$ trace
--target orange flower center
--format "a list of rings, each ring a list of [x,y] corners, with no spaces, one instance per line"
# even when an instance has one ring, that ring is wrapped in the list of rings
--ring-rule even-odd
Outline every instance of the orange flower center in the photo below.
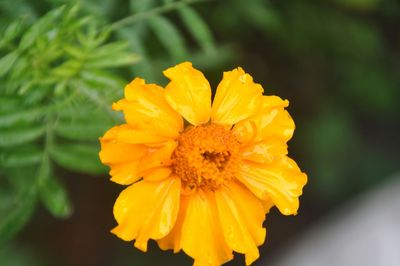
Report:
[[[237,170],[237,166],[240,160],[239,149],[239,142],[231,131],[222,126],[212,124],[204,125],[187,128],[177,139],[178,145],[172,156],[172,163],[174,171],[182,180],[184,191],[192,191],[197,188],[202,188],[215,190],[228,181],[234,178]]]

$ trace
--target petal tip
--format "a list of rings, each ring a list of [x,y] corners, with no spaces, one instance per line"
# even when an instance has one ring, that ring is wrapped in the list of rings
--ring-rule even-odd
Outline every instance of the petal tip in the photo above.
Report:
[[[112,107],[111,105],[112,110],[117,111],[121,111],[122,109],[122,107],[120,101],[112,103]]]
[[[136,240],[134,244],[134,248],[135,247],[140,250],[144,252],[147,252],[148,243],[147,240],[142,241]]]
[[[164,76],[171,80],[173,77],[175,71],[184,70],[188,70],[193,68],[193,64],[191,62],[187,61],[180,63],[172,67],[170,67],[163,71]]]

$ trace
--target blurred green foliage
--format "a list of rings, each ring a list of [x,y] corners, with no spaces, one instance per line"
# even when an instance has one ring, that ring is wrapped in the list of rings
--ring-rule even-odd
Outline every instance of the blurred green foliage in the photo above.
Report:
[[[168,11],[179,11],[183,23],[199,44],[199,53],[209,54],[217,51],[210,31],[200,16],[189,4],[196,1],[148,1],[128,2],[130,11],[125,17],[113,22],[108,10],[114,4],[110,1],[98,6],[95,1],[84,1],[78,6],[74,1],[2,2],[2,16],[0,46],[0,189],[0,217],[0,245],[12,238],[28,221],[39,201],[56,217],[63,218],[70,216],[72,208],[67,192],[57,177],[57,171],[68,170],[91,175],[105,175],[107,170],[98,160],[98,139],[109,127],[123,120],[110,110],[111,103],[122,96],[122,88],[136,71],[145,76],[154,69],[152,56],[165,61],[180,61],[189,57],[189,48],[175,23],[162,14]],[[147,26],[151,29],[163,48],[156,53],[147,51]],[[11,8],[18,5],[17,9]]]
[[[0,249],[0,260],[2,265],[11,266],[24,266],[28,265],[33,266],[45,266],[49,264],[43,262],[43,259],[38,257],[30,247],[24,246],[20,246],[16,247],[15,245],[9,245]]]
[[[265,94],[277,94],[292,101],[289,109],[297,124],[296,135],[289,145],[290,153],[309,176],[309,183],[306,187],[302,213],[324,211],[381,181],[399,168],[398,149],[400,142],[398,135],[400,116],[399,100],[400,96],[400,3],[395,0],[350,0],[306,1],[252,0],[206,1],[197,5],[191,5],[202,0],[81,0],[77,6],[73,0],[2,0],[0,7],[0,218],[0,245],[11,239],[29,221],[39,201],[54,217],[63,218],[70,216],[73,208],[62,180],[56,177],[75,172],[95,176],[105,176],[106,170],[98,160],[98,139],[108,127],[121,122],[121,116],[110,111],[111,102],[121,97],[123,87],[132,77],[141,76],[150,82],[165,83],[161,70],[184,60],[193,61],[197,67],[205,70],[215,88],[221,72],[242,65],[265,89]],[[135,261],[136,257],[124,258],[117,265]],[[5,260],[9,251],[0,251],[0,261]],[[147,258],[153,262],[162,259]],[[14,265],[27,265],[19,261]]]
[[[285,95],[292,102],[290,108],[298,126],[292,146],[291,153],[302,157],[304,166],[309,176],[309,183],[305,193],[313,193],[318,199],[321,209],[338,203],[381,181],[398,169],[399,161],[394,147],[400,147],[398,135],[400,116],[400,110],[398,102],[400,98],[400,42],[398,31],[400,24],[400,3],[394,0],[308,1],[267,1],[259,0],[245,1],[235,0],[230,3],[229,16],[224,14],[225,4],[220,3],[215,10],[215,18],[211,23],[217,27],[218,35],[223,40],[233,42],[241,40],[236,54],[241,55],[240,61],[265,80],[264,84],[267,94]]]

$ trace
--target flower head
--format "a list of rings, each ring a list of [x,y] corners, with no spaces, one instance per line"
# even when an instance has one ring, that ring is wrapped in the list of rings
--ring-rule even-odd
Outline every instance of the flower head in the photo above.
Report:
[[[163,72],[170,81],[165,89],[153,84],[146,84],[143,79],[137,78],[125,87],[125,98],[114,104],[113,109],[123,111],[127,123],[111,128],[101,139],[100,160],[110,167],[111,180],[122,185],[130,185],[119,196],[114,207],[114,215],[118,225],[111,231],[125,241],[135,240],[135,247],[146,252],[148,239],[154,239],[162,249],[172,249],[176,252],[182,250],[195,260],[195,265],[220,265],[232,259],[234,251],[245,254],[247,266],[259,257],[258,246],[264,242],[266,233],[263,223],[266,214],[274,205],[285,215],[296,214],[299,206],[299,197],[308,178],[287,155],[287,142],[292,136],[295,125],[285,108],[289,102],[276,96],[263,96],[263,87],[254,82],[251,76],[239,68],[224,73],[223,78],[218,86],[212,105],[210,85],[202,73],[194,68],[190,62],[184,62]],[[184,119],[189,125],[185,128]]]

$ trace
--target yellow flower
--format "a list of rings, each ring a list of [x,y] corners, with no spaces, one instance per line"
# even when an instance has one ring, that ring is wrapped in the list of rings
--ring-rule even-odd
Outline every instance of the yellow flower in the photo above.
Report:
[[[302,189],[308,178],[287,155],[287,142],[292,136],[295,127],[292,119],[284,108],[288,106],[288,101],[275,96],[263,96],[263,86],[253,82],[252,77],[240,68],[225,72],[211,104],[211,91],[209,83],[201,72],[192,67],[192,63],[186,62],[165,70],[164,74],[170,81],[165,89],[154,84],[146,84],[143,79],[137,78],[125,87],[125,98],[113,104],[113,109],[123,111],[127,123],[110,129],[101,139],[100,157],[102,162],[110,167],[111,180],[122,185],[130,185],[119,196],[114,207],[114,215],[118,225],[111,232],[126,241],[136,240],[134,246],[143,251],[147,250],[148,239],[155,239],[161,249],[173,249],[175,253],[182,250],[194,259],[194,265],[211,266],[223,264],[233,258],[233,251],[245,254],[246,264],[252,264],[259,256],[258,246],[265,242],[266,230],[262,227],[266,212],[274,205],[285,215],[296,214]]]

